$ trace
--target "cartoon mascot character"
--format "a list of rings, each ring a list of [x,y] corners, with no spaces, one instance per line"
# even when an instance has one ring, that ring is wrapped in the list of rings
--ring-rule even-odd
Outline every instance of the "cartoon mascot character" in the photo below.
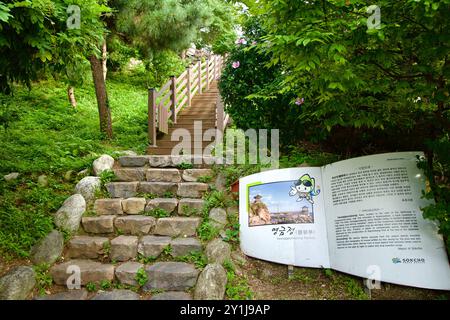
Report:
[[[294,184],[291,188],[289,195],[292,196],[298,196],[297,202],[301,201],[305,199],[314,205],[313,197],[318,195],[320,192],[320,188],[315,186],[315,179],[308,174],[305,174],[299,178]]]

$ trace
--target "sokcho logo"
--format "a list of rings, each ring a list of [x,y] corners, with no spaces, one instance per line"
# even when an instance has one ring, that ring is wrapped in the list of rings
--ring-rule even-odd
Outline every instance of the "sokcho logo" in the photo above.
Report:
[[[396,257],[391,259],[394,264],[404,263],[405,264],[410,264],[425,263],[425,259],[423,258],[416,258],[418,257],[412,258],[403,258],[401,259]]]

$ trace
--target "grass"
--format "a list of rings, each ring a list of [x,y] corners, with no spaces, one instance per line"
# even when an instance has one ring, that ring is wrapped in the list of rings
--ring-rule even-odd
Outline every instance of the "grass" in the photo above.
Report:
[[[151,216],[156,218],[160,218],[169,217],[170,215],[170,213],[164,209],[160,208],[155,208],[149,211],[144,212],[144,215]]]
[[[135,279],[137,283],[138,283],[140,287],[144,286],[147,282],[148,280],[148,276],[144,268],[139,268],[136,274]]]
[[[91,169],[93,160],[102,154],[117,155],[118,150],[133,150],[142,154],[147,148],[147,91],[144,84],[137,83],[131,75],[109,73],[107,82],[109,99],[112,113],[114,136],[113,140],[105,140],[99,129],[98,110],[92,81],[86,81],[82,88],[74,88],[78,104],[76,109],[70,106],[67,100],[66,87],[63,83],[51,79],[33,83],[31,91],[21,86],[15,86],[13,96],[0,95],[0,128],[2,132],[0,142],[0,215],[0,254],[5,257],[27,257],[32,246],[54,228],[51,214],[55,212],[72,192],[75,184],[80,178],[76,173],[84,169]],[[18,180],[6,182],[1,177],[11,172],[20,172]],[[47,187],[42,187],[37,184],[37,177],[42,174],[46,174],[49,182]],[[115,178],[110,172],[105,172],[101,177],[103,184]],[[7,131],[2,128],[6,114],[15,114],[7,126]]]
[[[49,272],[49,265],[45,264],[41,264],[41,265],[34,266],[35,275],[36,281],[36,287],[38,291],[41,296],[46,294],[46,290],[48,290],[51,286],[53,282],[53,280]]]
[[[220,230],[211,225],[210,221],[204,220],[197,230],[198,237],[204,242],[207,242],[213,239],[219,235]]]
[[[112,112],[114,139],[110,141],[105,140],[99,129],[98,111],[92,82],[86,82],[83,88],[76,88],[76,93],[78,104],[76,109],[72,108],[66,100],[66,88],[64,84],[51,80],[42,81],[34,84],[31,91],[17,86],[13,97],[0,96],[0,104],[16,111],[19,120],[9,123],[9,129],[4,132],[0,150],[0,157],[2,161],[0,172],[5,174],[13,171],[26,172],[43,172],[65,170],[80,170],[90,165],[95,157],[102,153],[112,154],[115,149],[132,149],[138,152],[144,152],[147,146],[146,133],[146,105],[147,94],[145,89],[128,84],[126,79],[111,74],[108,84],[108,92]]]
[[[178,257],[175,260],[182,262],[186,262],[189,263],[194,264],[197,269],[203,269],[207,264],[207,258],[202,252],[194,251],[184,256]]]
[[[226,260],[223,265],[227,273],[227,282],[226,289],[225,294],[226,292],[226,298],[230,300],[252,300],[254,295],[250,288],[246,277],[240,276],[237,275],[233,264],[230,260]]]
[[[37,184],[37,175],[24,175],[13,181],[8,182],[0,181],[0,193],[2,200],[0,203],[0,253],[5,256],[10,256],[28,257],[32,247],[36,242],[47,234],[54,228],[53,220],[51,213],[56,212],[68,195],[72,192],[73,186],[64,182],[60,177],[53,175],[48,176],[49,183],[47,187],[42,187]]]

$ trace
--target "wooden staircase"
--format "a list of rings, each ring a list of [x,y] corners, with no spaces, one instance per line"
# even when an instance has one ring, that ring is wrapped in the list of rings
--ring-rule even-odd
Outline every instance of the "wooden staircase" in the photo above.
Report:
[[[210,89],[205,91],[201,94],[197,94],[192,100],[191,106],[185,107],[177,116],[177,123],[169,127],[169,132],[161,138],[157,140],[157,147],[149,147],[147,153],[153,155],[170,155],[173,148],[181,141],[171,141],[173,132],[179,129],[184,129],[189,132],[192,140],[192,148],[191,153],[194,152],[193,148],[194,138],[198,137],[199,133],[203,134],[207,130],[216,128],[216,117],[217,113],[216,106],[219,93],[216,80],[210,84]],[[203,149],[212,142],[210,141],[206,141],[202,142]],[[195,122],[197,122],[197,130],[194,130]],[[201,123],[201,131],[199,126]]]
[[[204,148],[214,142],[214,138],[210,141],[204,141],[204,134],[207,130],[214,129],[222,133],[228,121],[228,117],[224,112],[224,108],[217,85],[217,81],[220,77],[224,59],[220,56],[214,55],[191,65],[178,77],[172,76],[169,81],[158,90],[149,88],[148,111],[148,136],[149,146],[146,154],[153,155],[173,155],[178,156],[181,151],[184,155],[203,154]],[[180,145],[178,149],[173,148]]]

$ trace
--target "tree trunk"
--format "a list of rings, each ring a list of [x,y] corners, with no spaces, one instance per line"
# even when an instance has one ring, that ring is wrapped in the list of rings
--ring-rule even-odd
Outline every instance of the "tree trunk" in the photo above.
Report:
[[[107,70],[107,47],[106,38],[102,46],[102,59],[103,75],[106,82]]]
[[[67,91],[68,95],[68,99],[71,105],[75,108],[77,107],[77,103],[74,91],[74,87],[69,85]]]
[[[93,54],[89,59],[91,66],[96,95],[99,113],[100,123],[100,129],[110,140],[113,136],[111,118],[111,113],[107,94],[106,85],[103,72],[102,61],[95,56]]]

